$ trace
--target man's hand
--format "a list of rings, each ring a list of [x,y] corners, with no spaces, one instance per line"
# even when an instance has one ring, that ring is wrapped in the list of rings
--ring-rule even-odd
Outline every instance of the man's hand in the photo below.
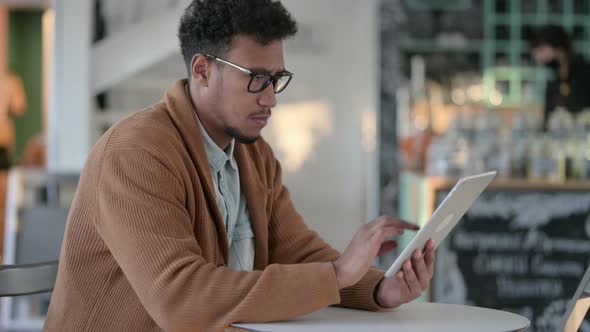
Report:
[[[373,264],[375,257],[393,249],[398,245],[395,241],[385,241],[385,239],[402,234],[404,229],[417,230],[418,226],[387,216],[382,216],[374,220],[361,226],[360,227],[347,247],[337,260],[333,262],[339,289],[351,286],[357,283],[368,271]]]
[[[393,308],[413,300],[419,297],[423,291],[427,289],[433,276],[434,262],[434,251],[435,245],[434,240],[430,239],[426,244],[424,253],[417,249],[413,254],[411,260],[409,259],[403,264],[403,268],[393,276],[382,280],[377,288],[376,299],[377,303],[383,307],[389,308]]]

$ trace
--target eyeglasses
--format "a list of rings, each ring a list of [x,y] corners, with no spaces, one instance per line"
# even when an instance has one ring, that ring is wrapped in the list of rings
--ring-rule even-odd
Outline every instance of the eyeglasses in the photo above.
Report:
[[[267,88],[269,84],[273,83],[273,90],[275,94],[278,94],[285,90],[294,75],[291,72],[283,71],[276,74],[274,76],[268,73],[260,72],[256,72],[217,57],[210,55],[205,55],[205,56],[237,69],[250,76],[250,81],[248,85],[248,91],[251,93],[257,93],[261,92]]]

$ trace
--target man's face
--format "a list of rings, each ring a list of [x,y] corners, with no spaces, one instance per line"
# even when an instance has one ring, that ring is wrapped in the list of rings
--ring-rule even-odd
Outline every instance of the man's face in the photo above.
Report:
[[[277,103],[272,83],[259,93],[252,93],[248,91],[248,85],[250,81],[249,75],[229,65],[218,62],[212,59],[212,64],[216,66],[210,88],[213,98],[212,103],[217,124],[223,129],[226,134],[242,143],[252,143],[260,137],[261,130],[265,127],[271,114],[271,110]],[[272,75],[285,70],[282,41],[274,41],[267,45],[259,44],[254,37],[241,35],[234,38],[230,50],[223,59],[255,72],[266,72]]]
[[[544,65],[548,64],[557,59],[557,50],[554,48],[550,46],[546,45],[540,45],[532,49],[532,54],[536,62],[540,64]]]

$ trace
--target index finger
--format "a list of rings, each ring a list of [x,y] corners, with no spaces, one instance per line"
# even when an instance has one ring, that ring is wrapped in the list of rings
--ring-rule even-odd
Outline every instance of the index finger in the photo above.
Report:
[[[379,227],[394,227],[403,229],[416,230],[420,229],[420,226],[417,225],[394,217],[388,216],[382,216],[381,222],[377,223],[378,228]]]

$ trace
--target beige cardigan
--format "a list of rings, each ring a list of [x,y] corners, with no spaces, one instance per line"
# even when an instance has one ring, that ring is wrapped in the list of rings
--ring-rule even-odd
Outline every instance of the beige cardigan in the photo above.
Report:
[[[241,186],[246,198],[255,234],[255,259],[253,272],[232,271],[225,267],[228,260],[228,245],[224,225],[217,209],[209,164],[192,106],[184,88],[185,81],[178,81],[166,93],[162,101],[119,122],[103,136],[93,149],[84,168],[68,220],[60,260],[59,271],[44,331],[217,331],[235,322],[264,322],[289,319],[331,305],[336,305],[371,310],[380,309],[374,300],[374,289],[384,274],[374,268],[355,286],[339,291],[331,262],[339,254],[307,227],[293,205],[288,191],[282,184],[280,166],[267,143],[261,139],[252,145],[236,144],[235,151],[240,170]]]

